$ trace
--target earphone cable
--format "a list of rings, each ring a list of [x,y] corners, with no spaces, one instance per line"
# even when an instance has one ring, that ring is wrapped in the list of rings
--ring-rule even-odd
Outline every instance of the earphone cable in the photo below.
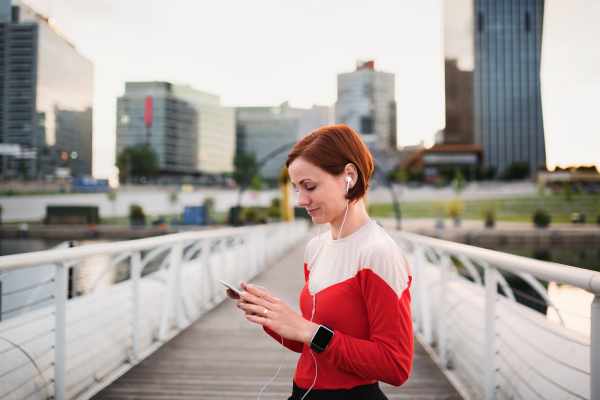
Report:
[[[283,336],[281,336],[282,350],[282,361],[280,366],[277,372],[273,378],[268,382],[264,385],[260,392],[258,396],[258,400],[260,400],[260,397],[265,388],[275,379],[281,370],[284,364],[285,360],[285,353],[284,340]]]
[[[348,210],[349,202],[347,199],[347,206],[342,225],[338,234],[338,242],[336,252],[332,265],[329,269],[327,273],[319,282],[315,287],[313,298],[313,308],[311,318],[311,323],[313,321],[315,310],[316,312],[316,295],[318,287],[329,274],[333,268],[332,268],[335,264],[335,262],[339,253],[339,241],[341,237],[341,233],[345,222]],[[315,385],[318,374],[318,365],[315,357],[313,351],[309,349],[310,352],[315,364],[315,377],[312,385],[311,386],[301,399],[302,400],[305,398]],[[318,240],[319,249],[317,260],[317,262],[320,258],[320,237]],[[319,229],[319,237],[320,235],[320,227]],[[316,261],[315,264],[316,267]]]

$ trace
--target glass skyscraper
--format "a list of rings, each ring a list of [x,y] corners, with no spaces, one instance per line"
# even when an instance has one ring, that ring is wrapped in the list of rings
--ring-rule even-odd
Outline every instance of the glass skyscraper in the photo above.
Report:
[[[513,163],[529,163],[531,176],[535,177],[537,169],[546,166],[545,144],[541,102],[540,75],[540,66],[544,4],[544,0],[507,0],[503,1],[483,0],[475,0],[473,5],[474,41],[474,127],[475,143],[483,145],[484,151],[484,166],[495,167],[499,175]]]
[[[69,167],[74,176],[92,175],[93,64],[76,51],[75,47],[52,26],[52,21],[38,14],[19,1],[0,0],[0,145],[0,173],[3,178],[14,178],[20,176],[27,178],[41,178],[54,173],[57,167]]]

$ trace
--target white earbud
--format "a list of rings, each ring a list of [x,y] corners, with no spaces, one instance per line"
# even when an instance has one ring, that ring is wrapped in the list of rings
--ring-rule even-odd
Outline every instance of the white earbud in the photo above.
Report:
[[[348,193],[349,189],[350,181],[351,183],[352,178],[348,176],[347,179],[347,186],[346,193]]]

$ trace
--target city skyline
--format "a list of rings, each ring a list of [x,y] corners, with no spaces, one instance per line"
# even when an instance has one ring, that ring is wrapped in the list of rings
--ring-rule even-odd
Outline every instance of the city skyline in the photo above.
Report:
[[[235,1],[212,5],[178,3],[167,7],[158,7],[159,2],[105,2],[82,4],[72,0],[27,0],[28,4],[41,13],[56,19],[59,28],[68,34],[70,39],[95,64],[94,176],[114,178],[115,104],[125,81],[163,80],[190,85],[197,89],[220,95],[224,106],[259,106],[289,101],[293,107],[309,107],[313,104],[332,105],[336,99],[336,74],[352,70],[357,59],[374,59],[379,69],[396,74],[396,99],[398,103],[398,143],[408,146],[422,140],[431,143],[435,132],[444,126],[444,81],[442,5],[440,1],[385,3],[376,1],[367,12],[361,6],[331,2],[314,9],[318,4],[286,5],[265,1],[249,4]],[[600,54],[589,31],[599,32],[592,22],[600,7],[591,0],[575,0],[568,6],[556,0],[548,0],[546,6],[542,59],[542,99],[546,131],[548,166],[576,164],[600,164],[600,158],[593,149],[600,147],[600,134],[594,111],[600,104],[593,96],[600,88]],[[361,29],[352,29],[357,20],[361,22]]]

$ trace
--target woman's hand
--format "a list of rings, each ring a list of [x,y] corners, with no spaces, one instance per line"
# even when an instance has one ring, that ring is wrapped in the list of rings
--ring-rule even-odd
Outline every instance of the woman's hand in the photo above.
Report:
[[[309,345],[313,335],[317,329],[318,325],[305,319],[297,313],[281,300],[275,297],[268,290],[252,285],[241,285],[247,292],[241,294],[237,306],[245,311],[246,318],[252,322],[265,326],[269,328],[286,339],[299,341]]]

